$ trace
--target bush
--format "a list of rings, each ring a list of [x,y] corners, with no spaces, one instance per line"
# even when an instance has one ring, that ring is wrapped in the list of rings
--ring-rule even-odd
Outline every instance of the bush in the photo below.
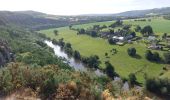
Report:
[[[129,56],[135,56],[136,54],[136,49],[134,48],[128,48],[128,50],[127,51]]]
[[[152,53],[150,50],[147,50],[145,54],[146,59],[150,61],[160,62],[161,60],[159,53],[157,52]]]
[[[58,85],[55,79],[53,74],[51,74],[48,79],[46,79],[43,83],[42,91],[46,97],[48,97],[56,92],[56,89]]]
[[[135,85],[136,83],[136,79],[137,81],[135,74],[134,73],[130,73],[129,76],[129,80],[131,84],[131,85]]]
[[[75,50],[74,53],[74,57],[75,59],[79,59],[80,60],[81,59],[81,55],[80,55],[79,51]]]
[[[170,53],[164,53],[164,57],[165,63],[170,64]]]
[[[116,73],[113,65],[109,62],[105,62],[106,68],[105,70],[107,75],[113,79],[114,79],[114,78],[116,75]]]
[[[151,92],[164,95],[169,95],[170,93],[170,81],[169,80],[165,78],[166,79],[154,78],[147,78],[146,81],[146,89],[150,91]]]

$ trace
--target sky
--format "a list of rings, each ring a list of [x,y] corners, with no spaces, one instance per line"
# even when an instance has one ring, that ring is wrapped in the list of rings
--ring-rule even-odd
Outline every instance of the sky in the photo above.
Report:
[[[2,11],[6,10],[11,11],[17,11],[32,10],[42,12],[49,14],[60,15],[71,15],[90,14],[111,14],[116,13],[133,10],[138,10],[155,8],[166,7],[170,7],[170,0],[0,0],[0,10]]]

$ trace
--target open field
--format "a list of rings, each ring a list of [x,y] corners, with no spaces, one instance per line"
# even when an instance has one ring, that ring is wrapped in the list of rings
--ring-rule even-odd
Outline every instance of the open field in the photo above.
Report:
[[[134,73],[140,70],[142,71],[136,74],[136,75],[139,82],[143,82],[144,80],[143,76],[145,72],[146,73],[150,76],[156,76],[160,74],[162,70],[163,64],[154,63],[150,62],[145,59],[145,51],[147,50],[146,45],[140,42],[139,43],[135,42],[132,44],[127,44],[123,46],[111,45],[107,42],[107,40],[99,38],[93,38],[87,35],[77,35],[76,31],[71,30],[67,27],[56,28],[59,32],[59,35],[57,36],[54,35],[53,31],[54,29],[43,30],[39,32],[46,34],[48,37],[57,39],[64,38],[65,43],[66,42],[70,42],[71,43],[74,50],[76,50],[80,51],[81,55],[86,56],[94,55],[98,55],[99,56],[102,63],[99,67],[104,68],[104,61],[109,60],[114,66],[118,74],[123,77],[128,77],[129,73]],[[170,34],[170,27],[167,25],[170,25],[170,21],[165,20],[161,19],[152,19],[152,21],[151,22],[145,21],[147,22],[143,22],[125,21],[126,24],[141,25],[142,27],[146,25],[150,25],[152,26],[155,33],[159,35],[165,32],[169,32]],[[114,22],[100,22],[98,23],[94,23],[79,25],[74,26],[74,28],[87,28],[91,26],[96,24],[99,25],[109,25]],[[127,53],[127,49],[130,47],[135,47],[139,56],[139,58],[134,58],[130,57]],[[114,55],[113,56],[110,52],[110,50],[114,48],[117,49],[118,53]],[[110,58],[106,58],[105,55],[106,51],[108,53]],[[163,53],[162,51],[158,51],[161,55],[161,57]]]

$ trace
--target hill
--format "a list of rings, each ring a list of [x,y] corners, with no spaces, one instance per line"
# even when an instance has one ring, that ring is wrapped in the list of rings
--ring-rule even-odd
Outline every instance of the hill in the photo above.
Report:
[[[15,12],[5,11],[1,11],[0,14],[0,25],[14,26],[32,29],[32,30],[36,30],[41,29],[53,27],[59,27],[64,26],[69,24],[69,21],[67,20],[60,20],[62,19],[57,20],[48,18],[46,18],[47,15],[42,13],[30,11]]]
[[[156,8],[152,9],[140,10],[135,10],[127,11],[119,13],[113,14],[86,14],[81,16],[102,16],[106,17],[110,16],[119,17],[117,16],[121,17],[119,16],[124,17],[142,17],[152,15],[165,15],[170,14],[170,7],[165,7],[161,8]]]

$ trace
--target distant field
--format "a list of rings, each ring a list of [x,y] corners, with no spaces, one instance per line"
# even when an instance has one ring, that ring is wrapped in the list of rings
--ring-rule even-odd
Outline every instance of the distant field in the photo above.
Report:
[[[110,45],[106,40],[99,38],[93,38],[89,36],[85,35],[78,35],[77,36],[76,31],[71,30],[70,31],[68,27],[57,28],[58,32],[59,30],[59,35],[57,36],[54,35],[53,32],[54,29],[42,30],[41,32],[47,35],[48,37],[57,39],[64,38],[65,43],[66,42],[70,42],[71,43],[73,48],[76,50],[80,51],[81,55],[86,56],[94,55],[98,55],[99,56],[102,63],[99,67],[104,68],[104,61],[109,60],[114,66],[117,72],[123,77],[128,77],[129,73],[135,72],[142,69],[142,72],[137,73],[137,78],[139,82],[143,82],[144,80],[143,76],[145,72],[149,75],[152,76],[156,76],[160,74],[162,70],[163,64],[159,64],[150,62],[145,59],[145,52],[147,49],[145,45],[146,44],[141,43],[127,44],[124,46]],[[125,21],[126,24],[137,24],[142,26],[147,25],[151,25],[156,33],[158,34],[166,32],[170,32],[170,21],[165,20],[161,19],[154,19],[150,22],[139,22],[129,21]],[[134,58],[130,57],[127,53],[127,48],[129,48],[130,47],[135,47],[137,50],[137,54],[141,56],[141,58],[139,59]],[[78,28],[87,28],[91,26],[96,24],[101,25],[109,25],[114,22],[101,22],[97,23],[93,23],[80,25],[73,26],[75,27]],[[118,53],[114,55],[113,56],[110,52],[110,50],[114,48],[118,49]],[[109,59],[105,57],[105,53],[107,52],[108,53],[110,58]],[[158,52],[162,55],[163,53],[162,51]]]
[[[170,20],[166,20],[162,18],[153,18],[152,17],[151,22],[147,21],[146,22],[142,21],[135,21],[127,20],[123,22],[126,24],[141,25],[139,26],[144,27],[146,25],[151,25],[153,28],[155,33],[170,33]]]

